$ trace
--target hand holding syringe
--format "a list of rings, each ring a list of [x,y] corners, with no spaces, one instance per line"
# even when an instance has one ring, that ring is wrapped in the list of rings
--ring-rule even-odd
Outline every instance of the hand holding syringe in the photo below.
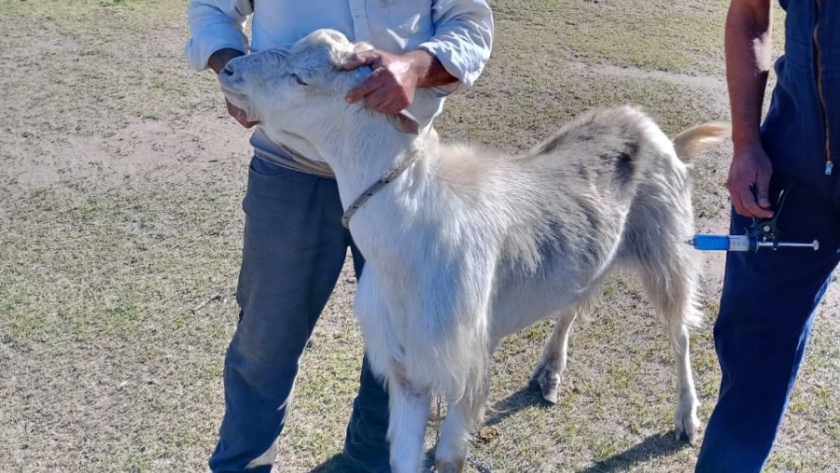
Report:
[[[720,235],[698,234],[686,242],[696,249],[704,251],[727,251],[756,252],[761,248],[769,248],[776,249],[785,247],[790,248],[811,248],[816,252],[819,248],[819,243],[816,239],[809,243],[799,242],[789,242],[779,241],[779,231],[777,227],[777,221],[781,213],[785,199],[790,189],[789,187],[780,192],[777,208],[774,216],[768,220],[753,220],[753,224],[744,235]]]

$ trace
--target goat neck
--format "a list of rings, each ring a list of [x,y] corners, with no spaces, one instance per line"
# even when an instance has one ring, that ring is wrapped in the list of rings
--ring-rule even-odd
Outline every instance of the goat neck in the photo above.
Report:
[[[352,129],[344,130],[340,133],[331,134],[331,139],[324,142],[319,151],[335,173],[342,205],[345,209],[373,184],[401,164],[412,153],[416,152],[423,143],[434,135],[433,131],[416,135],[405,133],[398,130],[389,123],[390,118],[385,116],[372,117],[367,120],[355,115],[347,123]]]

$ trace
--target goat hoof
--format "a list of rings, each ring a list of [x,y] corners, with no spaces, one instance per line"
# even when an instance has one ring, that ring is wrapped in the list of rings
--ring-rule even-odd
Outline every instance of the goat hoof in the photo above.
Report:
[[[555,405],[558,401],[558,389],[556,385],[552,388],[547,389],[543,388],[542,391],[542,396],[545,401],[551,405]]]
[[[435,469],[437,473],[462,473],[464,469],[465,462],[462,458],[462,460],[453,461],[435,462]]]
[[[692,446],[696,446],[697,435],[696,432],[692,433],[684,432],[686,431],[677,430],[675,433],[675,438],[678,443],[685,442]]]
[[[686,441],[689,445],[694,446],[696,445],[697,438],[700,425],[699,420],[694,416],[689,414],[677,419],[675,431],[676,442]]]
[[[536,391],[540,391],[543,399],[550,404],[556,404],[558,400],[558,392],[560,377],[556,371],[546,363],[541,362],[536,369],[529,382],[529,389]]]

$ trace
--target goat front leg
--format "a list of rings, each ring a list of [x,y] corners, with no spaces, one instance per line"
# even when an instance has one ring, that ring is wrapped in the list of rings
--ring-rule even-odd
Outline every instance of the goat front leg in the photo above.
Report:
[[[449,409],[443,423],[439,442],[435,449],[435,468],[438,473],[460,473],[464,471],[471,436],[479,427],[483,420],[489,389],[489,377],[486,377],[480,389],[474,392],[472,396],[466,396],[456,403]]]
[[[560,314],[553,332],[543,351],[542,357],[531,377],[529,384],[530,390],[540,390],[544,400],[551,404],[557,404],[560,378],[566,367],[567,362],[568,340],[571,326],[577,315],[577,310],[571,310]]]
[[[403,366],[397,366],[392,369],[388,380],[390,399],[390,412],[388,436],[391,445],[390,450],[390,461],[392,473],[418,473],[422,464],[425,435],[430,408],[431,395],[428,390],[418,389],[412,385],[406,376]]]

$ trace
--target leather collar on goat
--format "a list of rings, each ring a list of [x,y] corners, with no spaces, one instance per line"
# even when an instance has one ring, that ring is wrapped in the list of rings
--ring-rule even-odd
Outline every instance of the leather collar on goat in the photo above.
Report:
[[[359,208],[376,193],[398,177],[410,167],[415,162],[419,159],[420,155],[419,151],[414,151],[398,166],[377,181],[361,194],[345,211],[342,217],[341,222],[344,227],[349,229],[349,222],[352,217]]]

